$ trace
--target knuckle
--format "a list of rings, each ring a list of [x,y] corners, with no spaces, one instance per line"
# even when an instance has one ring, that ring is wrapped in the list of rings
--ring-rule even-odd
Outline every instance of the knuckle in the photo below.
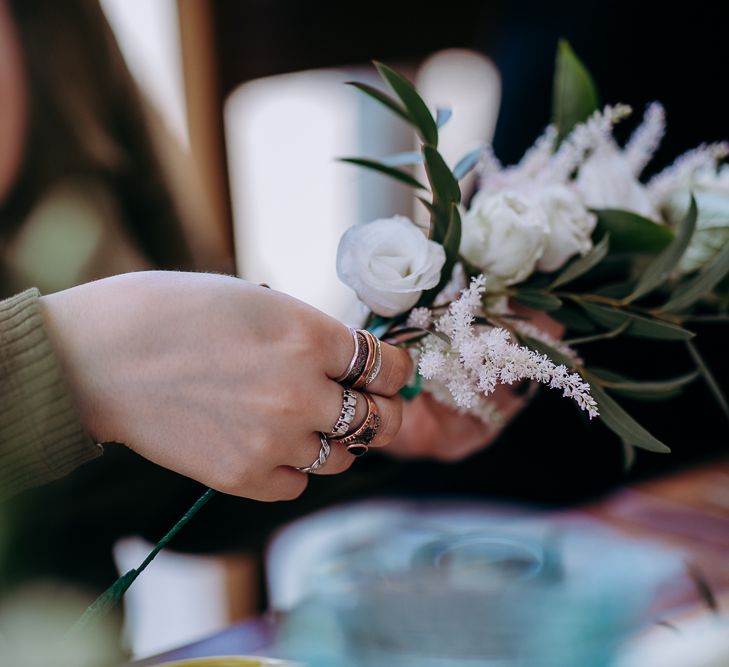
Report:
[[[277,387],[276,395],[272,397],[272,411],[278,419],[289,420],[296,418],[301,415],[301,391],[289,384]]]
[[[298,311],[292,314],[285,332],[283,339],[288,354],[300,360],[304,354],[305,355],[317,348],[320,335],[319,328],[315,319],[310,314]]]

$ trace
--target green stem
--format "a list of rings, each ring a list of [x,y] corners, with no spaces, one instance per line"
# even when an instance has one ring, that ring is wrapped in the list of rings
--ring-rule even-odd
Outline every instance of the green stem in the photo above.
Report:
[[[107,615],[118,603],[135,580],[147,567],[158,554],[217,492],[209,488],[158,542],[139,566],[129,571],[120,577],[88,607],[72,628],[69,634],[69,639],[81,633],[93,623]]]

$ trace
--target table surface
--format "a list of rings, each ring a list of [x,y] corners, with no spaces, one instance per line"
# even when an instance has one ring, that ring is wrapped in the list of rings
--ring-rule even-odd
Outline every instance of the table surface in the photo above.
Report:
[[[660,478],[619,489],[601,500],[581,508],[581,512],[600,525],[608,525],[628,535],[654,540],[679,548],[714,592],[721,593],[729,590],[729,458],[724,458]],[[187,646],[132,664],[136,667],[155,665],[165,661],[213,655],[253,654],[264,651],[271,644],[276,623],[273,617],[269,616],[241,623]],[[661,603],[666,609],[689,608],[703,604],[695,586],[689,585],[687,579],[684,585],[667,592],[667,596]],[[560,516],[558,511],[549,514]]]

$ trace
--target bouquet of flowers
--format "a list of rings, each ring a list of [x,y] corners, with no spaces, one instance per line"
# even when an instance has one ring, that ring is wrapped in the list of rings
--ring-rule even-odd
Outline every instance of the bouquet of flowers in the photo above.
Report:
[[[596,88],[587,70],[564,41],[557,52],[552,122],[516,166],[502,166],[488,146],[472,151],[451,168],[438,151],[439,130],[452,116],[447,108],[433,114],[413,86],[394,70],[377,62],[375,67],[394,95],[359,82],[351,84],[414,127],[421,150],[380,159],[342,158],[411,186],[430,217],[425,228],[402,216],[350,227],[340,241],[336,268],[340,277],[369,309],[368,329],[412,348],[417,358],[417,375],[409,395],[425,389],[440,400],[489,421],[500,417],[489,397],[497,385],[531,380],[561,391],[591,418],[600,418],[622,441],[629,460],[635,446],[657,452],[671,451],[622,409],[614,396],[651,400],[674,396],[689,383],[703,377],[727,416],[729,409],[713,376],[693,344],[692,320],[729,320],[729,166],[721,164],[729,152],[729,143],[705,144],[685,154],[646,183],[639,178],[660,143],[666,127],[662,105],[653,102],[625,145],[619,146],[612,129],[632,113],[628,105],[599,106]],[[639,381],[606,369],[589,368],[579,352],[591,342],[628,337],[670,341],[687,348],[697,370],[671,379]],[[565,327],[570,338],[559,339],[536,327],[518,306],[544,312]],[[474,169],[478,176],[477,190],[466,202],[459,182]],[[423,164],[427,185],[416,178],[408,168]]]

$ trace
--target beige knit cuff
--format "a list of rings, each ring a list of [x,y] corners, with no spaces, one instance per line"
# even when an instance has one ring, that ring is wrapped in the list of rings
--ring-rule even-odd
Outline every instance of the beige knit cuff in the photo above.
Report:
[[[39,306],[39,293],[37,289],[31,289],[0,303],[0,501],[30,487],[49,482],[67,474],[83,463],[102,455],[101,447],[93,443],[84,432],[69,389],[64,380],[60,366],[46,334]]]

